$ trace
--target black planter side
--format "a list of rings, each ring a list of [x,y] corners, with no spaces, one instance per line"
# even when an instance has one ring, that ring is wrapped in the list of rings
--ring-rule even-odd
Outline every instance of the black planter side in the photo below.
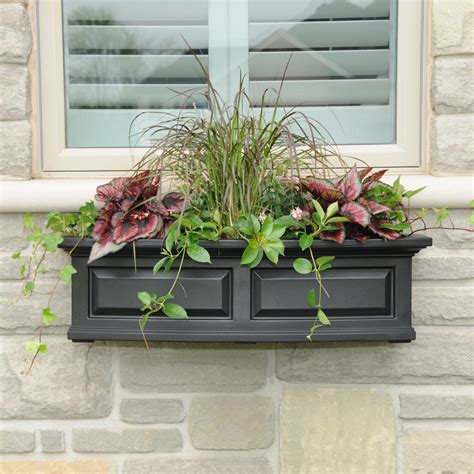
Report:
[[[225,341],[248,342],[305,341],[316,313],[307,304],[307,293],[314,285],[314,276],[297,274],[292,267],[293,259],[303,256],[296,241],[285,241],[285,255],[276,267],[265,260],[254,270],[239,264],[245,241],[201,242],[211,253],[212,265],[199,264],[190,260],[185,261],[180,281],[182,285],[175,289],[175,301],[187,308],[189,319],[175,320],[160,316],[150,318],[146,330],[146,339],[160,341]],[[411,325],[411,272],[413,255],[431,244],[431,238],[419,235],[394,241],[372,240],[364,244],[348,241],[341,245],[326,241],[317,241],[313,247],[317,255],[336,255],[332,268],[324,273],[324,283],[331,297],[324,299],[323,306],[331,321],[331,326],[321,328],[314,337],[314,341],[379,341],[408,342],[415,339],[415,332]],[[72,279],[72,325],[67,336],[74,341],[113,340],[143,340],[139,327],[140,305],[136,295],[140,291],[154,292],[160,295],[166,293],[175,275],[175,270],[154,275],[152,269],[160,255],[162,241],[155,239],[136,241],[136,273],[132,246],[127,246],[118,253],[109,255],[88,265],[87,260],[93,241],[66,238],[61,247],[66,250],[74,249],[72,260],[77,272]]]

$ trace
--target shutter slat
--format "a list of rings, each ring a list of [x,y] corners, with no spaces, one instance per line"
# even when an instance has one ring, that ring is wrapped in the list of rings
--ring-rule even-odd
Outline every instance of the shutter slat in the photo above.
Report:
[[[204,25],[140,26],[102,26],[76,25],[68,27],[68,42],[69,50],[143,50],[180,51],[188,54],[189,48],[184,41],[183,36],[193,49],[208,49],[208,27]]]
[[[138,83],[155,79],[204,79],[204,74],[195,57],[190,55],[141,55],[137,56],[129,55],[71,55],[69,59],[69,78],[73,81],[77,81],[98,78],[98,82],[123,82],[122,79],[127,79],[127,82]],[[197,55],[198,60],[207,68],[208,64],[208,55]]]
[[[304,22],[258,23],[249,25],[249,40],[250,50],[273,49],[294,49],[298,50],[307,49],[327,48],[388,47],[390,30],[388,20],[363,20],[359,21]]]
[[[70,84],[69,89],[69,103],[71,108],[142,108],[146,109],[161,108],[192,107],[194,103],[197,108],[206,106],[207,102],[202,93],[206,92],[207,86],[191,84],[155,84],[151,85],[137,84]]]
[[[207,23],[208,14],[208,0],[202,0],[126,0],[68,0],[68,10],[67,15],[69,22],[86,21],[107,21],[121,23],[143,22],[172,23],[183,24],[183,20],[186,22],[194,22]]]
[[[390,0],[352,0],[349,2],[337,0],[330,2],[326,0],[251,0],[249,3],[249,14],[250,22],[269,21],[276,21],[328,19],[353,18],[385,18],[389,16]]]
[[[390,91],[390,79],[360,79],[354,80],[348,79],[346,80],[287,80],[282,86],[279,104],[283,106],[303,106],[334,105],[382,105],[388,103]],[[281,81],[250,81],[250,96],[253,107],[261,104],[261,99],[266,90],[270,91],[265,95],[265,104],[270,106],[275,104],[276,93],[273,91],[279,91]]]
[[[280,79],[287,65],[286,79],[329,77],[328,76],[342,77],[361,76],[387,76],[389,71],[390,57],[388,50],[354,50],[350,51],[307,51],[285,52],[281,51],[261,52],[250,52],[249,63],[250,79]]]

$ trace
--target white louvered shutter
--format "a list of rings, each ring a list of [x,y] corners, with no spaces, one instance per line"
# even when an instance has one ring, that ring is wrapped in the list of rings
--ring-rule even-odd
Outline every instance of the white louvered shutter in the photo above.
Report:
[[[263,92],[279,90],[283,74],[288,64],[279,102],[282,107],[295,107],[320,121],[337,143],[393,143],[395,136],[395,76],[396,0],[248,0],[248,40],[249,52],[248,67],[250,96],[254,106],[260,106]],[[271,106],[275,104],[276,93],[267,92],[264,105]]]
[[[208,5],[206,0],[63,0],[67,147],[129,147],[129,126],[139,113],[149,110],[174,110],[184,108],[205,108],[207,104],[203,93],[206,89],[204,74],[186,44],[188,42],[204,66],[208,67]],[[154,121],[152,115],[139,119],[132,132],[136,133]]]

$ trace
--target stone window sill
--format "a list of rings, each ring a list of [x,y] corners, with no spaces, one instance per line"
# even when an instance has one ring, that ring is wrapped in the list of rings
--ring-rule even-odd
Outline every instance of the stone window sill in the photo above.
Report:
[[[86,201],[93,199],[96,187],[108,179],[35,179],[24,181],[0,181],[0,212],[48,212],[52,210],[59,210],[65,212],[74,212]],[[469,208],[469,203],[474,197],[474,181],[472,176],[461,176],[439,177],[428,175],[404,175],[401,180],[407,189],[415,189],[423,186],[427,186],[426,190],[413,198],[411,204],[411,208],[432,207]],[[387,180],[394,180],[395,176],[389,176]]]

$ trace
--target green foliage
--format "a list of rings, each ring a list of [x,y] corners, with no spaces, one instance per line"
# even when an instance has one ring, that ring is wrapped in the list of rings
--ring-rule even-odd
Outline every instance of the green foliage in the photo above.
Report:
[[[65,284],[70,285],[71,285],[72,277],[73,274],[77,273],[76,269],[71,265],[68,264],[60,271],[58,275],[60,280],[64,282]]]
[[[39,340],[33,340],[26,342],[25,346],[26,346],[27,351],[31,353],[35,356],[39,353],[47,353],[48,349],[47,344],[43,343],[38,339]]]
[[[57,317],[51,310],[52,309],[48,307],[42,309],[42,322],[43,326],[48,326],[54,321],[58,318]]]

